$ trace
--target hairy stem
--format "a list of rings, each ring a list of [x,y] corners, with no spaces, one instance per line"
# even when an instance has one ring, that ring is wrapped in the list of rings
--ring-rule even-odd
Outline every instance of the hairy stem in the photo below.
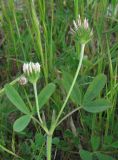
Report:
[[[76,72],[72,83],[70,87],[69,91],[65,100],[58,115],[56,119],[55,123],[52,129],[52,133],[54,131],[56,126],[57,126],[59,119],[67,103],[72,91],[76,81],[81,67],[84,54],[84,52],[85,44],[82,44],[81,47],[80,59]]]
[[[38,100],[37,91],[36,83],[33,84],[35,97],[36,104],[36,108],[39,120],[42,125],[43,122],[40,115],[39,108]]]
[[[47,135],[47,160],[51,160],[51,155],[52,143],[52,135]]]
[[[60,124],[61,123],[70,116],[74,113],[82,108],[83,107],[79,107],[75,109],[62,118],[57,124],[58,127]]]

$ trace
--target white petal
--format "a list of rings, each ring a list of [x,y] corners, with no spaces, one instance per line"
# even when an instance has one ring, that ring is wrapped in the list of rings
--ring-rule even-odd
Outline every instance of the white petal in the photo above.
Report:
[[[30,62],[28,66],[28,69],[31,74],[32,72],[32,63]]]
[[[84,28],[87,29],[88,29],[89,26],[88,21],[85,17],[84,22]]]
[[[71,34],[75,34],[76,32],[71,28],[70,27],[70,32]]]
[[[36,69],[39,73],[40,71],[40,64],[38,62],[34,65],[36,66]]]
[[[82,19],[80,17],[80,13],[78,16],[78,19]]]
[[[24,63],[23,68],[23,72],[26,73],[28,68],[28,67],[27,63]]]
[[[77,29],[78,27],[75,21],[73,20],[74,27]]]
[[[23,67],[23,71],[25,74],[26,70],[26,64],[24,62]]]
[[[78,16],[78,21],[77,19],[78,25],[79,28],[82,24],[81,21],[81,18],[79,14]]]
[[[27,62],[25,69],[26,67],[26,72],[29,76],[29,64]]]
[[[32,61],[31,64],[32,71],[35,71],[35,65]]]
[[[80,17],[77,22],[78,22],[78,26],[80,27],[82,25]]]

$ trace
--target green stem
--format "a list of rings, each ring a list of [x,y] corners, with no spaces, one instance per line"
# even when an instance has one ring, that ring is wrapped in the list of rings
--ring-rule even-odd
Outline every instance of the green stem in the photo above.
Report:
[[[61,123],[70,116],[74,113],[82,108],[83,107],[79,107],[75,109],[62,118],[57,124],[58,127],[60,124]]]
[[[16,84],[20,79],[22,76],[23,75],[20,76],[8,84],[12,85]],[[0,88],[0,96],[3,95],[3,94],[5,90],[3,87],[1,90]]]
[[[51,160],[51,156],[52,142],[52,136],[55,129],[57,127],[59,119],[67,103],[69,98],[74,86],[76,81],[81,67],[84,54],[84,52],[85,44],[82,44],[81,47],[80,60],[78,65],[77,70],[76,72],[72,83],[66,98],[64,102],[58,115],[55,121],[54,125],[52,125],[50,130],[50,134],[47,134],[47,160]],[[62,119],[63,122],[64,119]],[[62,121],[59,122],[60,124],[61,122]]]
[[[41,128],[45,131],[48,136],[49,132],[49,131],[45,125],[40,123],[36,118],[32,116],[32,119],[39,124]]]
[[[51,160],[51,155],[52,143],[52,135],[47,135],[47,160]]]
[[[36,104],[36,108],[39,120],[42,125],[43,122],[40,115],[39,108],[38,100],[37,91],[36,83],[33,84],[35,97]]]
[[[3,151],[9,153],[7,154],[11,154],[11,155],[21,159],[24,160],[24,159],[13,152],[6,148],[0,144],[0,149],[3,150]]]
[[[52,134],[55,129],[55,127],[56,127],[60,117],[67,103],[72,91],[76,81],[81,67],[84,54],[84,52],[85,44],[81,44],[81,48],[80,59],[77,69],[77,71],[76,72],[72,83],[68,93],[64,103],[63,104],[59,113],[57,117],[54,125],[52,129]]]

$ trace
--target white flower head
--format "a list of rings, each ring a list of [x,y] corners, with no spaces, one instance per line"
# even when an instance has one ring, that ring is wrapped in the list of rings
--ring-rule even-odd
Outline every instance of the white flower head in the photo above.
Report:
[[[88,19],[85,18],[84,21],[82,21],[80,16],[79,14],[77,21],[73,20],[74,29],[73,27],[73,29],[71,28],[72,33],[74,31],[75,32],[82,27],[84,27],[85,30],[89,29],[89,26]]]
[[[40,65],[37,61],[37,63],[30,62],[28,63],[24,63],[23,66],[23,71],[25,75],[26,75],[30,82],[32,82],[32,83],[37,81],[39,77],[40,71]]]
[[[29,62],[31,63],[24,63],[23,66],[23,72],[26,74],[32,74],[33,70],[36,74],[36,72],[40,72],[40,65],[37,61],[37,63]]]
[[[88,19],[84,18],[86,19],[82,20],[79,14],[77,21],[73,20],[73,28],[70,28],[70,30],[71,34],[75,36],[77,40],[81,43],[86,43],[90,40],[93,33],[89,26]]]

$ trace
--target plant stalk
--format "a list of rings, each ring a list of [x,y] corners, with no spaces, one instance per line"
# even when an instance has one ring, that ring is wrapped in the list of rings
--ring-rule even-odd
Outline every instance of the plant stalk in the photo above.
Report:
[[[37,92],[37,88],[36,83],[33,84],[35,97],[36,104],[36,108],[39,120],[42,125],[43,122],[40,115],[39,108],[38,99]]]
[[[72,91],[76,81],[81,67],[84,54],[84,52],[85,44],[81,44],[81,48],[80,59],[76,72],[72,83],[66,98],[63,104],[59,113],[55,122],[55,125],[53,129],[54,130],[62,113],[67,103]]]
[[[47,160],[51,160],[51,156],[52,144],[52,135],[47,135]]]
[[[69,91],[65,100],[57,117],[54,124],[52,125],[50,130],[50,134],[47,134],[47,160],[51,160],[51,156],[52,142],[52,136],[54,131],[58,124],[59,119],[67,103],[72,91],[78,76],[79,72],[80,71],[83,59],[84,53],[85,44],[82,44],[81,47],[80,59],[76,72],[72,83],[70,87]]]
[[[22,76],[22,75],[16,78],[16,79],[9,83],[10,85],[14,85],[15,84],[19,81]],[[3,93],[5,92],[5,89],[3,88],[1,89],[0,90],[0,96],[4,94]]]

